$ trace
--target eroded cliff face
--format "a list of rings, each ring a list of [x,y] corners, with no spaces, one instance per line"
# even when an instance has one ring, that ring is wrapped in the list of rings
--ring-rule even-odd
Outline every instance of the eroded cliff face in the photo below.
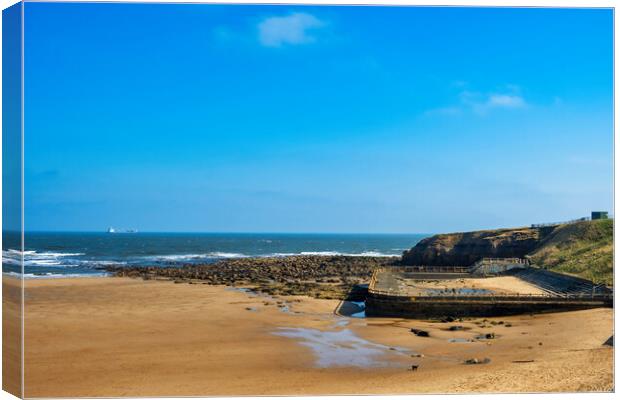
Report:
[[[442,265],[467,266],[472,264],[484,257],[497,257],[501,258],[512,257],[523,257],[535,249],[541,239],[541,232],[535,228],[516,228],[514,229],[507,229],[444,234],[436,235],[422,240],[411,249],[403,253],[402,261],[403,265]]]

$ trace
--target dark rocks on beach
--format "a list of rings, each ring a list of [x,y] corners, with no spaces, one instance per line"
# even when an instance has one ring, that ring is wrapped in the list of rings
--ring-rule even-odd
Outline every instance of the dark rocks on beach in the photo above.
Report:
[[[421,330],[413,328],[412,327],[411,332],[417,336],[422,337],[429,337],[430,335],[428,331]]]
[[[476,336],[476,339],[481,340],[495,339],[496,337],[495,333],[485,333],[487,334],[483,334]]]
[[[255,285],[255,290],[274,295],[306,295],[328,299],[345,299],[355,285],[369,280],[375,268],[395,265],[398,261],[398,257],[311,256],[290,256],[288,257],[271,257],[228,259],[218,261],[212,264],[194,264],[164,268],[154,266],[150,267],[130,266],[112,266],[106,269],[118,276],[148,279],[168,279],[178,283],[200,282],[216,285]],[[355,291],[363,292],[358,287]]]
[[[448,328],[449,331],[458,331],[469,330],[470,328],[459,325],[455,325]]]
[[[415,371],[413,372],[417,371],[418,367],[419,369],[419,365],[412,365],[411,367],[412,371]]]
[[[488,358],[480,359],[476,358],[472,358],[465,361],[465,364],[471,365],[480,364],[486,364],[490,362],[491,360]]]

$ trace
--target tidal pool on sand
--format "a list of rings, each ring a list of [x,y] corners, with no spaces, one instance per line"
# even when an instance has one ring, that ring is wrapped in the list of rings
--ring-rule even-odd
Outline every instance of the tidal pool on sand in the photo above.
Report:
[[[349,329],[345,329],[338,331],[322,331],[317,329],[303,328],[281,328],[273,334],[299,340],[299,344],[311,349],[316,356],[316,367],[355,367],[364,368],[397,366],[402,363],[394,360],[394,355],[401,356],[406,356],[406,349],[390,347],[368,341],[359,337]]]

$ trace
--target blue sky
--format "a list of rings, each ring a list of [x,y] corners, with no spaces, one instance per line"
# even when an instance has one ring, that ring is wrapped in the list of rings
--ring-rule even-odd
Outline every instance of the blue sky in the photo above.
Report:
[[[25,28],[26,230],[103,230],[109,225],[148,231],[317,232],[438,232],[525,225],[580,217],[598,209],[612,211],[613,118],[612,99],[612,11],[603,9],[557,9],[176,5],[27,3]]]

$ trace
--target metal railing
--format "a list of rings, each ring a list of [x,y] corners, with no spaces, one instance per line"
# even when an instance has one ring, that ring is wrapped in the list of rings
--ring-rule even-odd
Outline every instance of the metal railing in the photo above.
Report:
[[[490,258],[486,257],[477,261],[473,266],[488,265],[497,265],[497,264],[501,265],[516,264],[529,265],[529,260],[522,258]]]
[[[531,224],[531,228],[538,228],[555,226],[567,224],[571,224],[591,220],[591,218],[589,217],[582,217],[582,218],[565,221],[559,222],[547,223]]]
[[[390,267],[389,270],[394,272],[407,273],[419,272],[422,273],[469,273],[471,267],[465,266],[400,266],[396,267]],[[385,268],[379,268],[383,271],[388,270]]]

